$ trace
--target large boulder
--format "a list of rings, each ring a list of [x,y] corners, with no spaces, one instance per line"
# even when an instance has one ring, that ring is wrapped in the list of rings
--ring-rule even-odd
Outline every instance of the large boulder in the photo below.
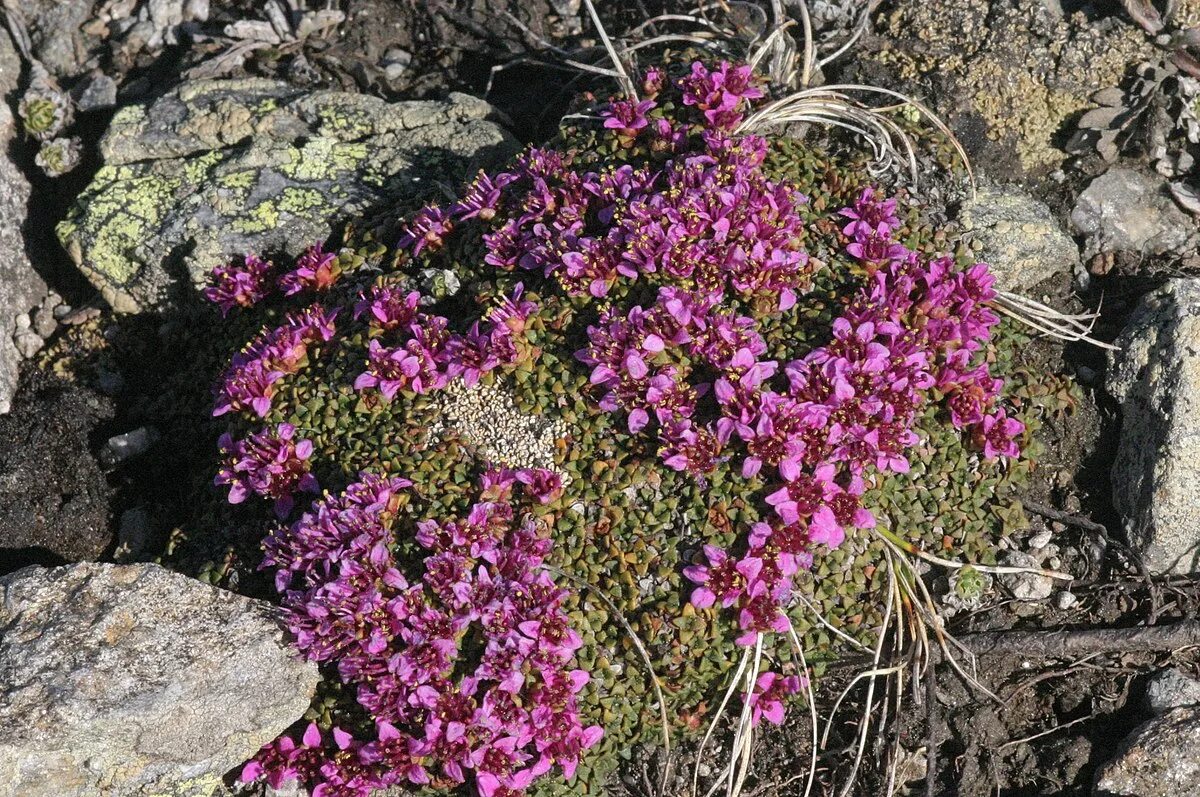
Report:
[[[342,223],[366,212],[427,191],[438,181],[454,181],[515,151],[515,141],[491,118],[495,112],[486,102],[456,93],[449,100],[391,103],[370,96],[330,91],[307,92],[270,79],[199,80],[182,85],[147,106],[129,106],[118,112],[100,145],[105,163],[58,229],[61,242],[86,275],[118,312],[133,312],[167,305],[180,282],[200,286],[213,266],[247,252],[290,256],[330,235]]]
[[[0,748],[0,797],[123,797],[127,795],[170,795],[174,797],[209,797],[221,787],[221,778],[295,721],[307,710],[319,676],[315,665],[299,660],[289,646],[269,604],[229,593],[153,565],[80,564],[52,569],[30,567],[0,579]]]
[[[17,384],[21,357],[16,337],[29,330],[18,329],[17,319],[23,317],[28,321],[28,313],[33,310],[47,293],[47,286],[31,265],[22,229],[26,222],[31,185],[9,155],[12,143],[18,134],[17,125],[8,102],[16,88],[21,71],[21,62],[6,31],[0,28],[0,252],[4,253],[0,260],[0,415],[8,412]]]
[[[1139,726],[1124,742],[1115,758],[1099,770],[1095,791],[1096,797],[1194,797],[1200,777],[1200,707],[1173,709]]]
[[[1200,573],[1200,279],[1172,279],[1142,299],[1116,343],[1119,349],[1112,354],[1106,387],[1122,406],[1122,428],[1112,476],[1114,504],[1124,518],[1127,534],[1152,573]]]

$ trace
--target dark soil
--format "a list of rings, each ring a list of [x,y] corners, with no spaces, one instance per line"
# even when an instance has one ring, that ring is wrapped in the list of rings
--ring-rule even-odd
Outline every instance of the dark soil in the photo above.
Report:
[[[92,390],[35,371],[28,374],[15,399],[12,412],[0,418],[0,575],[30,564],[52,565],[101,557],[110,546],[112,538],[111,490],[92,452],[105,441],[100,431],[113,414],[112,402]]]

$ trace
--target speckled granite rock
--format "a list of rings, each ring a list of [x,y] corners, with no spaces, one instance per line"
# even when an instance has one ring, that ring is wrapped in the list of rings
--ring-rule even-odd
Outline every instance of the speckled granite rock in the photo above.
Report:
[[[12,45],[7,32],[0,28],[0,250],[5,254],[0,260],[0,415],[8,412],[12,397],[16,389],[21,356],[15,340],[17,318],[33,309],[47,293],[47,287],[28,260],[22,228],[26,220],[30,186],[20,169],[8,157],[10,143],[18,133],[17,126],[5,98],[16,88],[21,69],[19,57]]]
[[[516,142],[490,118],[494,112],[486,102],[456,93],[446,102],[421,101],[390,104],[376,98],[333,91],[306,92],[269,79],[199,80],[181,86],[147,106],[132,106],[119,110],[101,144],[105,164],[57,230],[64,247],[116,310],[127,313],[165,305],[180,282],[201,285],[211,268],[230,257],[250,252],[294,255],[365,210],[411,195],[420,180],[456,181],[514,151]]]
[[[1126,740],[1115,758],[1099,770],[1094,794],[1098,797],[1194,797],[1200,777],[1200,708],[1176,708],[1137,727]]]
[[[999,286],[1010,291],[1024,291],[1032,288],[1048,278],[1061,273],[1071,274],[1079,263],[1079,252],[1074,242],[1062,229],[1045,204],[1017,189],[997,186],[982,186],[974,198],[964,203],[958,219],[964,231],[982,244],[981,258],[991,265]]]
[[[221,789],[221,778],[299,718],[308,706],[318,679],[315,665],[299,660],[288,645],[269,605],[211,587],[155,565],[81,564],[51,569],[30,567],[0,579],[0,747],[0,794],[4,797],[119,797],[134,796],[209,797]]]
[[[1152,573],[1200,573],[1200,279],[1173,279],[1144,298],[1115,344],[1120,348],[1111,355],[1107,389],[1122,405],[1122,428],[1112,476],[1114,504],[1125,520],[1127,534]]]

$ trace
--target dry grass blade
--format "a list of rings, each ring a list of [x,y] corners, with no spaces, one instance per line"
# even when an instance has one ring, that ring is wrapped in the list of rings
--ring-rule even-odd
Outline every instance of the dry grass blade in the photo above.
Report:
[[[887,130],[890,134],[872,145],[877,152],[881,149],[895,151],[895,147],[889,136],[894,135],[904,143],[909,154],[909,164],[915,179],[916,173],[915,155],[907,135],[885,114],[890,108],[873,108],[851,98],[852,92],[885,96],[915,109],[949,140],[963,164],[973,187],[975,183],[973,171],[964,148],[946,124],[926,106],[913,98],[888,89],[860,84],[837,84],[812,88],[805,88],[767,104],[742,122],[738,133],[759,132],[766,128],[801,120],[796,116],[811,114],[814,107],[823,108],[827,113],[860,121],[869,118],[871,126],[878,131]]]
[[[698,793],[700,772],[699,765],[708,744],[729,701],[741,683],[745,672],[753,655],[753,651],[747,648],[734,675],[730,686],[726,691],[707,729],[696,754],[697,760],[696,765],[693,770],[693,777],[691,793],[692,797],[696,797]]]
[[[592,0],[584,0],[585,5],[601,40],[613,63],[613,67],[617,74],[617,78],[625,95],[632,100],[636,101],[638,97],[635,84],[628,73],[601,20]]]
[[[1099,313],[1065,314],[1039,302],[1007,291],[998,291],[997,297],[991,304],[998,311],[1049,337],[1068,342],[1083,342],[1103,349],[1118,350],[1117,346],[1096,339],[1090,334],[1099,317]]]

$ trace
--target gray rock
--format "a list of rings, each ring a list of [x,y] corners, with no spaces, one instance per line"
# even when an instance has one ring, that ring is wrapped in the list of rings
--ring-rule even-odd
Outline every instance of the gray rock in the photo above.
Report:
[[[114,797],[160,795],[210,797],[221,785],[221,778],[304,714],[319,678],[315,665],[299,660],[286,642],[272,606],[211,587],[154,565],[81,564],[51,569],[31,567],[0,578],[0,721],[0,795],[6,797]]]
[[[44,300],[39,307],[34,313],[32,319],[32,329],[40,338],[47,339],[53,335],[58,326],[57,321],[54,317],[54,305]]]
[[[129,432],[114,436],[107,440],[102,455],[102,460],[108,465],[114,465],[142,454],[150,448],[160,437],[160,433],[153,427],[140,427]]]
[[[1200,705],[1200,681],[1187,675],[1175,668],[1169,668],[1154,674],[1147,683],[1146,700],[1151,712],[1158,715],[1176,708]]]
[[[97,70],[85,77],[71,89],[70,93],[76,104],[77,109],[81,112],[110,108],[116,106],[117,96],[117,84],[112,78]]]
[[[980,188],[975,198],[964,203],[958,218],[963,230],[982,244],[981,258],[989,263],[1000,287],[1015,292],[1028,290],[1056,274],[1071,274],[1079,264],[1079,252],[1075,243],[1060,226],[1045,204],[1017,189],[997,186],[985,186]]]
[[[20,356],[25,359],[31,359],[41,350],[44,345],[44,340],[35,332],[29,329],[25,329],[16,333],[13,337],[13,341]]]
[[[93,2],[64,2],[60,0],[8,0],[4,6],[22,19],[28,31],[33,55],[58,79],[73,77],[83,72],[87,64],[98,61],[100,40],[84,31],[85,24],[93,14]]]
[[[1022,601],[1039,601],[1050,597],[1054,588],[1054,579],[1035,573],[1007,573],[997,576],[1001,583],[1010,590],[1015,598]],[[1039,560],[1029,554],[1018,551],[1009,551],[1004,554],[1003,564],[1007,566],[1029,568],[1041,568]]]
[[[152,527],[149,511],[142,507],[127,510],[122,513],[119,523],[116,549],[113,555],[114,559],[120,562],[134,561],[145,549],[151,533]]]
[[[1200,777],[1200,708],[1176,708],[1139,726],[1125,739],[1116,757],[1099,770],[1094,794],[1098,797],[1194,797]]]
[[[1125,251],[1145,255],[1171,253],[1181,253],[1191,245],[1196,235],[1196,223],[1179,208],[1169,194],[1166,181],[1161,177],[1122,167],[1113,167],[1092,181],[1079,196],[1071,215],[1072,226],[1088,237],[1083,255],[1085,260],[1099,253]]]
[[[1064,590],[1055,594],[1055,606],[1061,610],[1067,610],[1074,606],[1078,601],[1077,595],[1069,591]]]
[[[493,111],[486,102],[456,93],[447,101],[388,103],[374,97],[330,91],[306,92],[269,79],[195,81],[186,83],[149,105],[120,109],[100,145],[106,162],[58,229],[59,239],[87,276],[119,313],[167,305],[180,280],[201,286],[214,266],[247,252],[295,255],[314,242],[324,240],[340,222],[416,194],[433,180],[454,182],[514,151],[515,143],[491,118]]]
[[[1142,299],[1116,343],[1119,348],[1110,355],[1107,389],[1122,405],[1122,427],[1112,473],[1114,505],[1123,516],[1127,534],[1152,574],[1200,572],[1200,279],[1172,279]]]
[[[28,258],[22,228],[26,221],[30,191],[30,185],[19,168],[8,157],[11,142],[18,133],[16,123],[5,99],[15,89],[21,70],[20,60],[6,31],[0,30],[0,250],[4,255],[0,260],[0,414],[8,413],[17,384],[19,363],[22,356],[13,337],[15,317],[34,308],[46,293],[46,285],[34,270]]]

